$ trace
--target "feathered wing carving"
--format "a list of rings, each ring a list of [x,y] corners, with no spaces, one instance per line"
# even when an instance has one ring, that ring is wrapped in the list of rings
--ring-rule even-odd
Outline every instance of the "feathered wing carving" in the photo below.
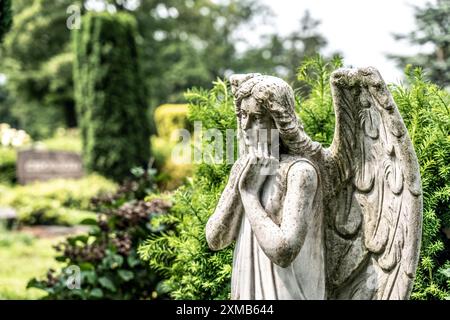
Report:
[[[332,74],[331,83],[336,116],[336,125],[333,143],[329,149],[324,150],[323,167],[324,179],[328,192],[325,196],[327,275],[328,294],[330,299],[407,299],[410,294],[418,261],[421,234],[422,212],[422,199],[419,167],[413,147],[404,124],[391,95],[378,71],[372,67],[360,69],[339,69]]]

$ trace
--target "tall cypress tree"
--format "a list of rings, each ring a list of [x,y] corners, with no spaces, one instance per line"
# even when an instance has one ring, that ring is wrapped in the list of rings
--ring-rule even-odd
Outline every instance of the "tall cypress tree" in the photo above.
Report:
[[[2,42],[3,36],[10,28],[12,24],[12,23],[11,0],[0,0],[0,43]]]
[[[128,175],[132,166],[146,166],[150,156],[149,133],[149,122],[147,117],[146,92],[139,64],[139,55],[136,41],[137,29],[135,20],[130,14],[120,13],[112,15],[105,13],[88,13],[82,20],[81,29],[75,32],[74,41],[75,58],[74,67],[75,98],[83,140],[83,151],[86,167],[91,171],[96,171],[108,177],[118,180],[122,179]]]

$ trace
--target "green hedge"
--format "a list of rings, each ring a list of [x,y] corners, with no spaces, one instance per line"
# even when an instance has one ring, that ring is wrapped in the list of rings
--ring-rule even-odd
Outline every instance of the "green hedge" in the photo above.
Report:
[[[84,163],[89,170],[98,172],[105,176],[118,180],[130,175],[130,169],[137,166],[146,167],[150,157],[149,134],[149,121],[147,117],[146,92],[139,64],[139,54],[136,42],[137,30],[136,22],[132,16],[124,13],[118,13],[113,15],[105,13],[88,13],[83,17],[81,29],[75,32],[73,46],[75,51],[74,76],[76,105],[79,116],[83,146]]]
[[[420,260],[412,295],[412,299],[450,299],[450,241],[443,232],[443,228],[450,228],[450,93],[431,83],[425,78],[420,69],[413,69],[408,66],[406,70],[408,86],[396,85],[391,86],[391,90],[405,122],[417,155],[420,167],[424,198],[423,219],[423,233]]]
[[[44,224],[73,225],[78,224],[85,219],[95,217],[95,213],[90,211],[90,199],[99,194],[111,192],[116,189],[116,185],[112,182],[98,175],[91,175],[84,178],[76,180],[66,179],[59,179],[43,182],[38,182],[23,186],[4,186],[0,185],[0,206],[8,206],[13,208],[17,211],[19,218],[19,224],[24,225],[39,225]]]
[[[0,147],[0,184],[11,184],[16,182],[16,163],[17,157],[15,149],[11,148],[4,147]]]

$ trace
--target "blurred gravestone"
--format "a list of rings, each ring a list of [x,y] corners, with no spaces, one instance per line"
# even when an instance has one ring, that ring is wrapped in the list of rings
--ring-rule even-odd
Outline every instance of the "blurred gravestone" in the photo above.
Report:
[[[61,151],[26,150],[18,152],[17,167],[17,176],[19,184],[26,184],[35,181],[40,181],[58,178],[81,178],[84,174],[81,156],[76,153]]]

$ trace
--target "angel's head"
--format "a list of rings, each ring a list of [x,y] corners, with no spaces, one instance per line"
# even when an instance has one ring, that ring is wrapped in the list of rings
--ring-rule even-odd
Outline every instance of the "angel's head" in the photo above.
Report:
[[[246,146],[256,146],[262,139],[270,145],[270,143],[278,143],[280,148],[280,152],[284,153],[302,155],[306,153],[310,153],[317,147],[304,132],[303,127],[295,112],[295,102],[293,90],[286,82],[281,79],[275,77],[252,73],[253,74],[234,75],[230,77],[232,92],[235,96],[236,112],[240,129]],[[278,130],[279,141],[275,141],[271,135],[272,129]]]

